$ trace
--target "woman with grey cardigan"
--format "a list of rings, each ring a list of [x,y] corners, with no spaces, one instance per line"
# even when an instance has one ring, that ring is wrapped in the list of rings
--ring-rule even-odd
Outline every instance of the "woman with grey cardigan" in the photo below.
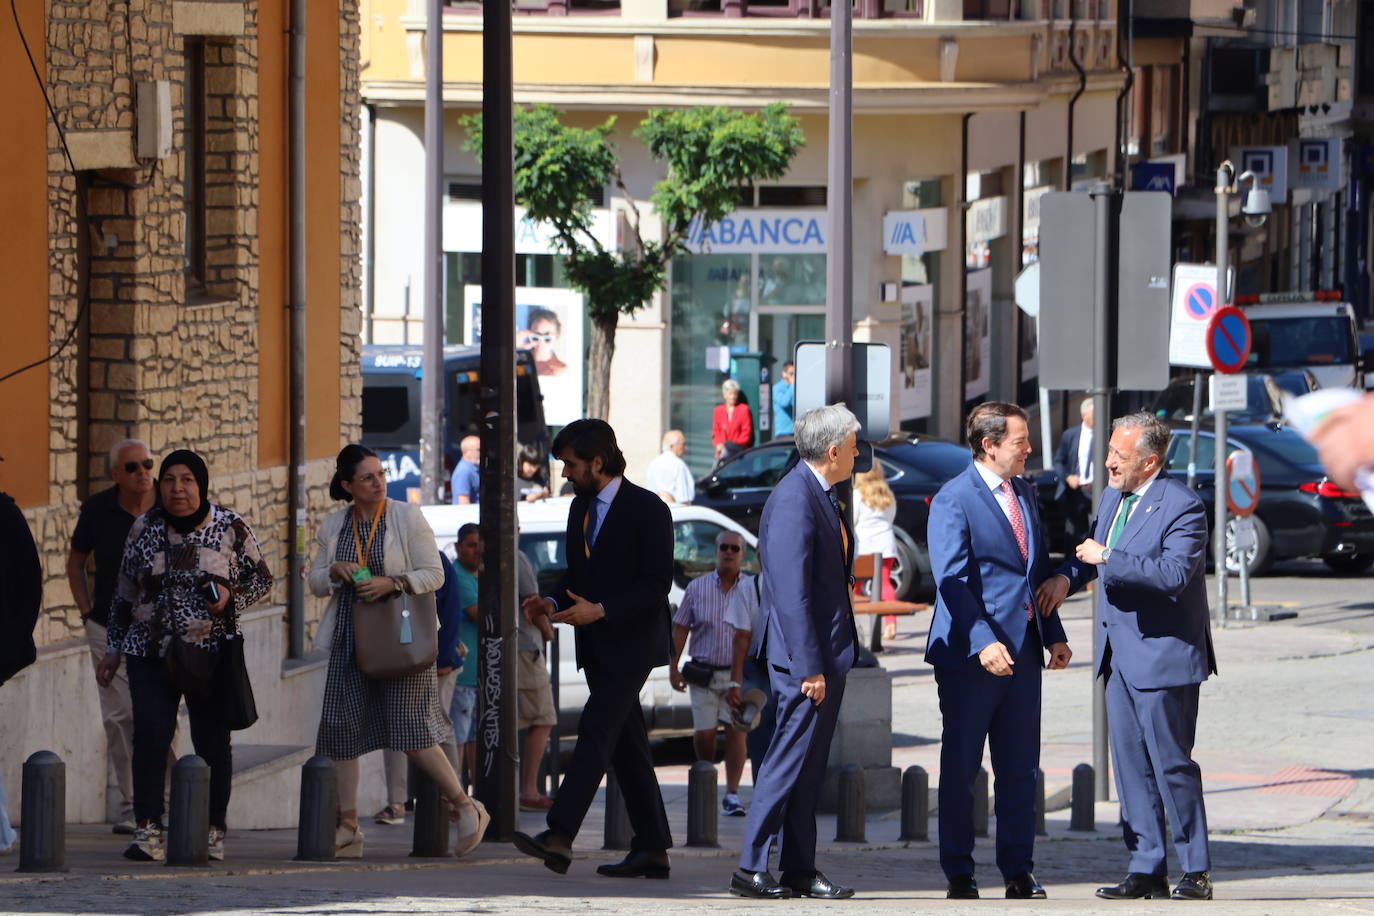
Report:
[[[459,779],[439,744],[445,739],[447,724],[439,703],[435,668],[386,681],[366,677],[355,663],[353,613],[357,604],[404,592],[418,595],[439,590],[444,576],[433,533],[418,507],[386,498],[386,473],[374,452],[359,445],[348,445],[339,453],[329,494],[335,499],[352,503],[324,519],[317,537],[317,551],[307,580],[313,595],[331,598],[317,643],[331,646],[316,752],[336,760],[339,804],[336,853],[340,857],[361,857],[363,835],[357,818],[358,757],[377,749],[401,750],[435,781],[459,826],[455,853],[462,857],[477,847],[490,820],[482,804],[463,793]]]

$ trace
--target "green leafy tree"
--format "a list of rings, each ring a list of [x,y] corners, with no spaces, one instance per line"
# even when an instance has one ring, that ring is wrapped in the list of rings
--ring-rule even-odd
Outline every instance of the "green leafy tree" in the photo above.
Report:
[[[546,104],[514,110],[514,198],[532,220],[551,225],[563,251],[569,283],[586,296],[590,321],[586,416],[604,418],[609,414],[610,368],[620,316],[634,314],[663,286],[670,258],[687,251],[686,239],[694,222],[709,226],[737,209],[741,189],[755,182],[781,178],[805,142],[797,119],[779,102],[753,114],[717,107],[650,111],[634,133],[665,170],[665,177],[655,186],[650,200],[663,225],[662,238],[646,239],[641,235],[639,210],[622,179],[616,149],[610,138],[616,118],[587,129],[561,124],[558,112]],[[628,237],[621,249],[605,247],[591,230],[594,205],[607,185],[618,189],[628,204]],[[468,132],[467,148],[481,158],[482,124],[480,113],[461,120]]]

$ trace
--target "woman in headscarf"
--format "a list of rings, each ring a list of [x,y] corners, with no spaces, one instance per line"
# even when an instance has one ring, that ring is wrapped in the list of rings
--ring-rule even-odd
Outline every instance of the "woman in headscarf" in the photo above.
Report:
[[[134,522],[127,539],[109,617],[106,654],[96,673],[101,684],[107,686],[126,655],[134,724],[133,750],[135,837],[124,856],[134,860],[161,861],[165,856],[162,826],[167,758],[176,728],[178,706],[185,695],[194,751],[210,765],[209,856],[222,861],[232,772],[230,730],[223,720],[212,683],[217,654],[225,637],[239,637],[238,615],[265,596],[273,582],[250,527],[237,513],[208,501],[208,469],[198,454],[182,448],[165,456],[158,474],[160,503]]]
[[[390,679],[372,679],[364,675],[356,663],[354,614],[359,605],[400,593],[421,594],[437,591],[443,583],[444,573],[433,533],[418,506],[387,498],[386,472],[373,450],[349,444],[338,455],[329,495],[349,504],[325,518],[316,537],[317,548],[307,581],[314,595],[331,597],[316,645],[329,644],[330,652],[316,751],[335,760],[338,777],[338,817],[335,846],[338,857],[361,857],[363,838],[357,815],[358,757],[381,748],[404,752],[436,783],[459,827],[455,855],[462,857],[479,844],[490,820],[484,806],[464,793],[455,770],[439,744],[452,740],[452,727],[440,703],[435,664],[418,673]]]

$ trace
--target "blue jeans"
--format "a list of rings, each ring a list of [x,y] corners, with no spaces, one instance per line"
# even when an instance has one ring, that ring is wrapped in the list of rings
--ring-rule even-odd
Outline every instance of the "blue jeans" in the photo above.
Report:
[[[3,773],[0,771],[0,849],[5,849],[15,842],[16,834],[10,822],[8,815],[8,803]]]
[[[477,713],[477,690],[475,686],[456,685],[450,705],[450,719],[452,720],[456,744],[460,746],[475,740]]]

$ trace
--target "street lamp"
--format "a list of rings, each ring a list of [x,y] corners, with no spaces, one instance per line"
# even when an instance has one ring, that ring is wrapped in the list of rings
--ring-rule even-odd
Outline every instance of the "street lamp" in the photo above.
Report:
[[[1229,304],[1231,300],[1228,280],[1229,268],[1229,197],[1238,193],[1245,182],[1250,182],[1250,189],[1243,200],[1242,211],[1248,225],[1258,227],[1264,223],[1272,208],[1269,192],[1259,186],[1259,178],[1254,172],[1246,170],[1236,177],[1234,165],[1228,159],[1218,167],[1214,191],[1216,196],[1216,308]],[[1226,535],[1228,482],[1226,476],[1227,448],[1227,421],[1226,410],[1214,407],[1215,426],[1213,551],[1218,594],[1217,617],[1223,628],[1227,617],[1228,577],[1226,568],[1227,540]],[[1195,409],[1193,434],[1190,449],[1190,467],[1195,464],[1199,410]],[[1195,389],[1195,404],[1200,403],[1201,379],[1199,375]]]

